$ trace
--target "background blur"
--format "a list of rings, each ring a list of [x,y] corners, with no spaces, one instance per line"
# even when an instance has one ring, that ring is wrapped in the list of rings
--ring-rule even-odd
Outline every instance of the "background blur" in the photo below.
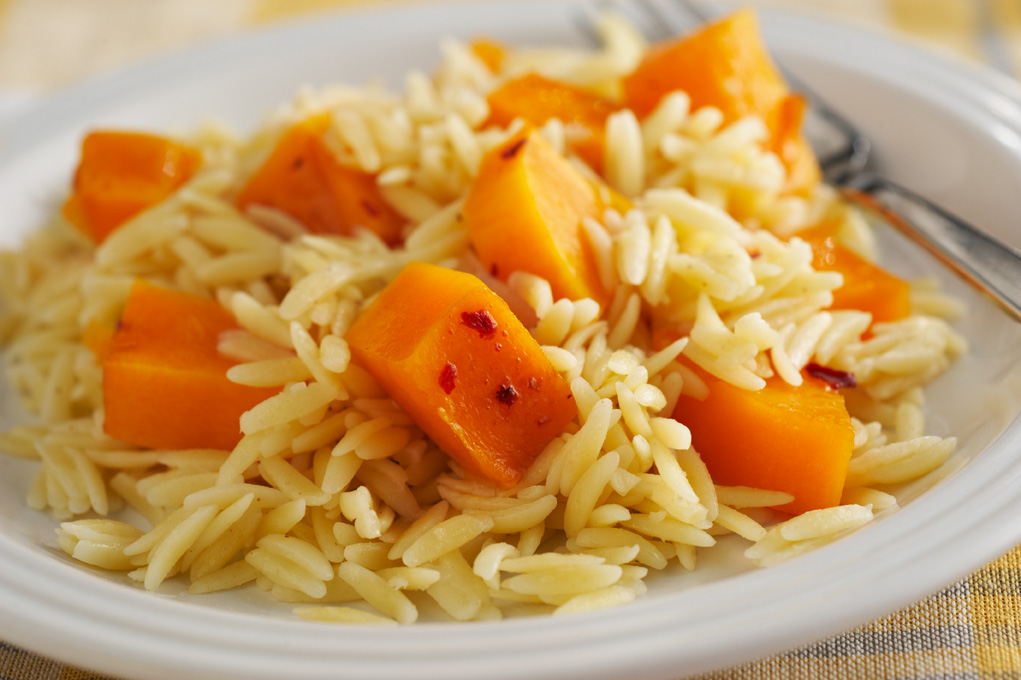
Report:
[[[424,0],[0,0],[0,113],[22,103],[104,71],[236,32],[265,27],[274,23],[308,17],[317,12],[335,12],[353,8],[420,2]],[[963,59],[985,63],[1016,78],[1021,76],[1021,0],[747,0],[747,4],[784,9],[833,18],[871,30],[895,34],[907,40]]]
[[[431,0],[0,0],[0,121],[52,93],[108,71],[239,32],[269,28],[272,24],[374,6],[420,3]],[[1021,548],[954,587],[919,604],[847,634],[797,652],[769,658],[715,678],[779,678],[798,679],[823,677],[928,678],[979,678],[986,680],[1021,678],[1021,624],[1019,620]],[[887,34],[956,59],[983,64],[1017,79],[1021,77],[1021,0],[743,0],[744,4],[793,11],[844,22],[866,30]],[[96,676],[25,653],[0,641],[0,678],[28,679],[98,680]],[[868,640],[887,640],[874,649]],[[708,6],[723,0],[705,0]]]

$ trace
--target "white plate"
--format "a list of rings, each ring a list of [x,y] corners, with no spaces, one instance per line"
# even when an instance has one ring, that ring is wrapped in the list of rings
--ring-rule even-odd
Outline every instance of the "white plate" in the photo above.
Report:
[[[960,437],[962,468],[890,516],[834,545],[770,570],[750,571],[719,553],[692,576],[675,569],[653,580],[650,594],[625,608],[588,615],[470,624],[427,624],[384,630],[303,623],[253,593],[190,597],[170,588],[155,595],[72,563],[54,545],[52,520],[21,505],[32,465],[3,458],[0,472],[0,640],[109,674],[139,679],[416,678],[667,678],[737,663],[836,633],[901,607],[962,577],[1021,542],[1021,329],[980,297],[947,280],[969,303],[959,327],[973,343],[973,351],[930,389],[930,429]],[[0,132],[0,244],[15,244],[52,209],[67,185],[82,130],[101,124],[185,131],[208,116],[223,119],[244,130],[305,83],[360,82],[377,75],[399,87],[406,69],[436,64],[441,35],[469,38],[483,33],[516,43],[580,42],[572,2],[501,3],[407,7],[317,19],[204,47],[74,89]],[[873,136],[883,171],[1017,246],[1021,241],[1016,222],[1021,202],[1021,93],[1012,82],[920,53],[882,38],[803,18],[767,14],[764,28],[776,54]],[[888,263],[905,275],[938,271],[927,257],[891,236]],[[21,419],[15,396],[0,390],[0,426]]]

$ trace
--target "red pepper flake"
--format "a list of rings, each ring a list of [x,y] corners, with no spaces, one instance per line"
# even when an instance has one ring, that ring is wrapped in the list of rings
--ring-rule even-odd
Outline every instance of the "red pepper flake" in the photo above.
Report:
[[[439,374],[438,383],[445,393],[449,395],[455,388],[455,381],[457,374],[457,369],[453,364],[448,362],[443,368]]]
[[[493,336],[497,329],[497,322],[487,310],[480,310],[475,312],[462,312],[461,316],[462,324],[479,332],[480,337],[485,338],[489,338]]]
[[[305,160],[303,156],[297,156],[292,163],[292,170],[298,170],[302,168],[304,164]]]
[[[498,352],[502,350],[502,344],[498,343],[495,343],[494,346],[494,350]]]
[[[494,277],[499,277],[499,269],[498,264],[494,262],[491,266],[490,269],[490,274]]]
[[[375,216],[379,215],[379,209],[368,201],[364,200],[361,201],[361,205],[365,212],[371,216]]]
[[[527,138],[522,138],[501,152],[501,157],[508,160],[514,157],[523,147],[527,143]]]
[[[824,381],[833,389],[850,388],[856,387],[857,383],[855,376],[852,373],[824,366],[814,363],[810,363],[805,366],[805,371],[810,375]]]
[[[520,395],[512,385],[501,384],[496,391],[495,396],[498,401],[508,406],[513,405]]]

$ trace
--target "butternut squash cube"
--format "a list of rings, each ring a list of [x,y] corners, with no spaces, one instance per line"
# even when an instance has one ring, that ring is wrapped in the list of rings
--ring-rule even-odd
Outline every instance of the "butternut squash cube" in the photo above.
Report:
[[[441,448],[468,471],[508,488],[517,482],[545,446],[576,416],[576,408],[569,387],[504,301],[472,275],[424,263],[410,263],[397,275],[355,322],[346,335],[354,359],[372,373],[389,394]]]

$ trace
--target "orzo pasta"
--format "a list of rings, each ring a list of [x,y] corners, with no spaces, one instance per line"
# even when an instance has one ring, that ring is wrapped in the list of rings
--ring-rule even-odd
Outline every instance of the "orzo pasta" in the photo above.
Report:
[[[868,224],[822,183],[798,127],[803,106],[763,61],[745,76],[769,82],[768,93],[716,101],[719,82],[662,82],[662,59],[710,59],[729,31],[754,30],[754,15],[742,11],[673,45],[650,47],[617,16],[600,18],[603,46],[592,50],[515,48],[486,41],[444,43],[434,73],[410,72],[402,92],[340,85],[301,92],[246,140],[210,126],[178,141],[106,130],[90,134],[66,209],[16,251],[0,253],[0,328],[7,374],[38,421],[0,434],[0,449],[40,463],[27,503],[58,518],[57,545],[82,563],[121,572],[148,590],[178,578],[194,593],[256,587],[309,620],[371,625],[415,622],[428,609],[462,622],[536,612],[569,613],[625,604],[644,593],[650,571],[698,568],[699,555],[728,533],[747,543],[746,557],[760,566],[777,563],[851,532],[897,504],[897,484],[929,475],[951,455],[956,442],[925,434],[922,389],[966,349],[947,322],[957,305],[926,286],[914,307],[908,284],[870,264],[877,254]],[[157,157],[156,169],[127,181],[117,174]]]

